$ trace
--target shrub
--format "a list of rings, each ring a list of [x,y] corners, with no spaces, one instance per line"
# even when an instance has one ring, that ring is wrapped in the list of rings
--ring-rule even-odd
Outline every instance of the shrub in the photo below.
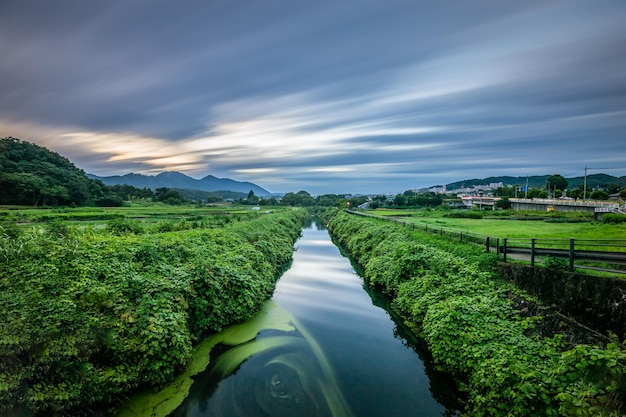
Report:
[[[622,214],[611,213],[607,213],[602,216],[602,222],[606,224],[615,224],[626,223],[626,215]]]
[[[8,238],[14,239],[18,237],[20,235],[20,231],[18,226],[14,223],[10,222],[0,222],[0,236],[5,236]]]
[[[478,211],[454,211],[444,215],[444,217],[453,218],[464,218],[477,219],[481,219],[485,216],[482,212]]]
[[[280,267],[277,262],[289,259],[306,214],[302,211],[291,211],[264,216],[249,222],[234,223],[226,229],[194,229],[165,233],[136,235],[127,231],[135,230],[136,222],[120,219],[111,222],[110,227],[121,234],[74,233],[70,239],[51,236],[36,229],[15,239],[0,238],[0,415],[15,406],[42,416],[86,415],[84,408],[95,403],[105,406],[140,386],[158,386],[173,379],[189,360],[193,343],[204,334],[212,333],[251,316],[262,302],[271,295]]]
[[[544,261],[542,265],[543,268],[552,271],[568,271],[569,267],[569,262],[567,259],[548,256]]]
[[[419,330],[426,341],[436,364],[459,379],[461,389],[467,393],[466,416],[623,416],[626,375],[626,353],[615,341],[605,347],[578,345],[572,348],[566,346],[560,334],[548,339],[534,334],[533,327],[542,317],[523,317],[513,307],[512,296],[521,292],[511,283],[497,278],[492,270],[496,259],[479,249],[409,230],[399,225],[384,224],[379,220],[350,215],[340,211],[329,221],[328,228],[336,239],[352,252],[364,269],[364,279],[393,297],[392,306],[396,312],[400,313],[411,327]],[[554,258],[545,261],[550,268],[567,269],[567,260]],[[364,232],[371,238],[363,239]]]
[[[117,218],[109,221],[107,225],[109,232],[117,236],[132,234],[139,234],[143,233],[143,229],[139,222],[133,220],[122,218]]]

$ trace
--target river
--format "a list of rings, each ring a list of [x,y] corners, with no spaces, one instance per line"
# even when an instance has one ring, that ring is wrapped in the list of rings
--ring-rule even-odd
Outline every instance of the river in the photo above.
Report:
[[[279,280],[272,299],[248,332],[255,332],[257,336],[240,344],[232,341],[215,346],[211,354],[211,363],[206,371],[196,376],[188,398],[170,415],[177,417],[242,417],[313,416],[318,417],[451,416],[458,415],[453,384],[428,365],[428,355],[402,326],[394,321],[390,313],[380,306],[385,301],[368,292],[348,259],[342,255],[320,223],[312,222],[297,242],[292,265]]]

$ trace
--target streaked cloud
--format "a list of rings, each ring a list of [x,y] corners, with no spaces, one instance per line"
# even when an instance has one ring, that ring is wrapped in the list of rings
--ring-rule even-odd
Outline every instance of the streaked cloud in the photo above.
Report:
[[[621,1],[532,1],[515,3],[471,2],[442,3],[391,1],[328,2],[296,4],[273,1],[245,5],[235,2],[192,2],[181,4],[115,1],[92,5],[76,0],[57,2],[7,2],[0,6],[0,90],[0,135],[30,140],[65,155],[86,171],[101,175],[177,170],[199,178],[208,174],[255,182],[274,192],[306,189],[312,192],[394,192],[474,177],[555,173],[581,175],[584,165],[608,167],[607,174],[626,175],[626,56],[620,52],[626,42],[626,5]]]

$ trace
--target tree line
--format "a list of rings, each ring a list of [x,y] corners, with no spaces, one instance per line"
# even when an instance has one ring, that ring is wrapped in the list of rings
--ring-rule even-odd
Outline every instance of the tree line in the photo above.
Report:
[[[88,178],[85,172],[66,158],[43,147],[12,137],[0,138],[0,204],[11,205],[46,206],[122,206],[125,201],[139,198],[162,202],[168,204],[181,204],[186,201],[181,192],[168,188],[158,188],[154,191],[148,188],[139,188],[129,185],[105,185],[102,181]]]

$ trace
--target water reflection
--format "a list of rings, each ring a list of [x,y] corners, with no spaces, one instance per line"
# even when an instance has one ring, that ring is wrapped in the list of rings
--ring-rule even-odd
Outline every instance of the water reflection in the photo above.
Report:
[[[342,256],[321,223],[311,223],[298,242],[292,265],[279,281],[273,299],[254,320],[231,328],[216,336],[209,369],[195,377],[189,395],[172,415],[177,417],[224,416],[268,417],[292,416],[335,417],[428,416],[457,415],[455,395],[445,395],[454,389],[429,366],[428,354],[423,354],[415,340],[394,322],[384,307],[385,300],[368,294],[348,258]]]
[[[274,329],[276,323],[262,323],[257,337],[233,347],[224,344],[214,350],[218,354],[212,354],[210,371],[200,375],[196,380],[187,400],[171,415],[192,417],[207,416],[223,417],[229,416],[253,417],[257,416],[350,417],[352,413],[341,392],[332,369],[319,346],[295,319],[273,302],[268,302],[263,313],[283,318],[283,330]],[[285,330],[285,325],[292,329]]]

